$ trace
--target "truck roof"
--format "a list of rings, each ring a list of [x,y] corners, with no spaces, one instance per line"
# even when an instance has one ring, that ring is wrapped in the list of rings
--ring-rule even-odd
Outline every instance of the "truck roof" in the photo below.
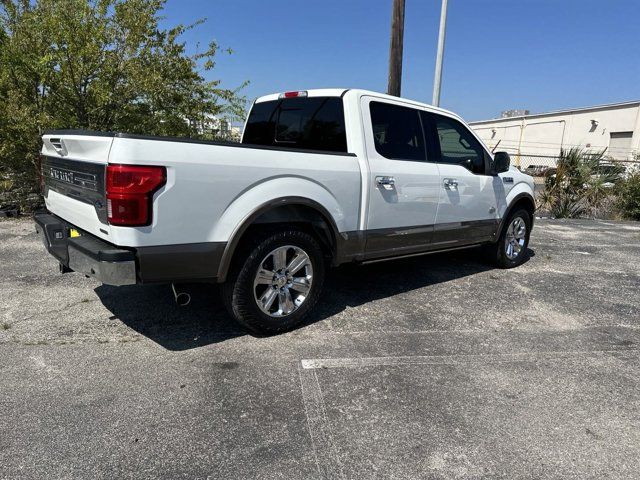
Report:
[[[339,88],[328,88],[324,89],[294,90],[295,91],[303,91],[307,92],[307,97],[338,97],[342,96],[348,92],[354,92],[360,95],[369,95],[390,100],[398,101],[399,100],[419,107],[423,107],[435,112],[439,112],[459,118],[459,116],[453,112],[425,103],[401,97],[397,97],[378,92],[361,89]],[[255,103],[259,103],[269,101],[278,100],[284,92],[279,92],[258,97],[255,101]]]

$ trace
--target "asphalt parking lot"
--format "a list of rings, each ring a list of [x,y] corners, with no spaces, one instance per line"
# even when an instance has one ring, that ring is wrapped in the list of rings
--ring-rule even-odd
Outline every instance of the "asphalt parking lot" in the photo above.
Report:
[[[640,478],[640,223],[538,220],[531,239],[531,258],[515,270],[494,270],[478,260],[476,250],[332,270],[319,311],[305,327],[270,339],[251,337],[228,318],[210,285],[192,287],[193,304],[177,308],[167,286],[113,288],[75,274],[59,275],[55,261],[46,254],[29,220],[0,221],[0,478],[213,478],[217,479],[558,478]]]

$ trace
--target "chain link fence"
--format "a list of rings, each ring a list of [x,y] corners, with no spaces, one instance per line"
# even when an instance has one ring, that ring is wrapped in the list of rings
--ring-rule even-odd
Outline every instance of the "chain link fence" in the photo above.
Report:
[[[510,153],[511,163],[523,172],[534,177],[535,186],[537,192],[543,190],[546,177],[555,173],[557,164],[560,156],[519,154],[517,153]],[[629,159],[624,160],[609,158],[602,159],[602,168],[614,168],[618,170],[623,177],[626,172],[640,171],[640,152],[635,154],[633,160]]]
[[[510,153],[511,160],[511,164],[530,175],[535,176],[543,176],[548,175],[549,171],[555,169],[560,156],[536,155],[521,154],[515,153]],[[604,157],[602,161],[603,164],[619,165],[627,170],[640,166],[640,156],[637,156],[635,160],[628,159],[622,160]]]

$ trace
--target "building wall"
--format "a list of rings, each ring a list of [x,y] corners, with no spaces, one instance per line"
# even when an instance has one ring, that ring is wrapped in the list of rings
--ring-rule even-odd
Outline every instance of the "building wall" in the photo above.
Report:
[[[523,168],[532,165],[542,165],[549,164],[551,160],[559,155],[561,148],[579,147],[591,151],[600,151],[606,149],[605,154],[617,160],[630,160],[640,152],[640,102],[611,105],[544,114],[532,115],[475,122],[471,122],[471,126],[483,140],[491,150],[510,152],[514,164]],[[614,144],[629,143],[625,148],[610,148],[611,134],[620,132],[632,132],[631,140],[614,139]],[[591,121],[596,120],[597,124]]]

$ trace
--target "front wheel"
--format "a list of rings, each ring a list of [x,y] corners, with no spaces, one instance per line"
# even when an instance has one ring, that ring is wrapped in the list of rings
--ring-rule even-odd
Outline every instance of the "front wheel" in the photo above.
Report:
[[[526,258],[531,228],[531,216],[526,210],[522,209],[510,214],[505,223],[499,238],[497,242],[489,247],[489,254],[493,262],[500,268],[513,268],[523,263]]]
[[[321,291],[325,273],[325,263],[321,248],[316,239],[307,233],[299,230],[289,230],[257,237],[254,242],[245,246],[222,288],[223,299],[228,310],[235,319],[254,333],[263,334],[276,334],[290,329],[300,324],[316,304]]]

